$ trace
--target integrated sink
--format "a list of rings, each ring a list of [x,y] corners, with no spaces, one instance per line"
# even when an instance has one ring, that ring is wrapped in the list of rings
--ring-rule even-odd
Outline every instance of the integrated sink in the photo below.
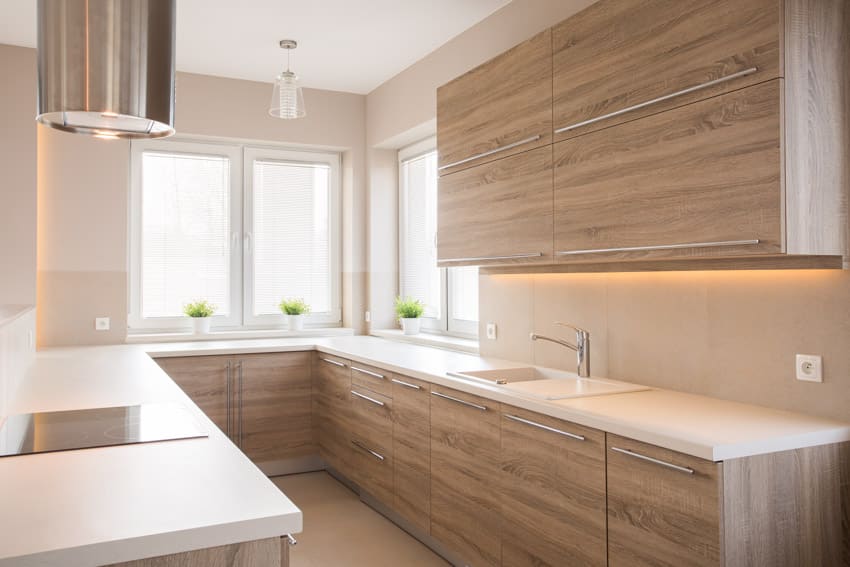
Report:
[[[452,372],[447,373],[453,377],[491,384],[516,393],[547,400],[556,400],[614,394],[647,390],[646,386],[598,378],[580,378],[576,374],[554,369],[535,367],[519,367],[502,369]]]

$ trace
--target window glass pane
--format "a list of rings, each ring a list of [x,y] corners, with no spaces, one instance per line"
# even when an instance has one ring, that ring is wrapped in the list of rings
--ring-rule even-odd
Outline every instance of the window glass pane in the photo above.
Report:
[[[229,294],[230,258],[230,162],[225,157],[172,153],[144,152],[142,160],[141,314],[144,318],[181,316],[183,304],[198,299],[206,299],[218,306],[217,315],[230,314]]]
[[[280,314],[278,305],[283,297],[303,298],[311,307],[313,313],[326,313],[331,311],[331,267],[329,222],[330,206],[330,167],[324,164],[306,164],[256,160],[253,164],[254,266],[254,315]]]
[[[441,278],[440,269],[436,267],[436,255],[435,238],[437,227],[437,155],[435,151],[420,157],[403,162],[401,176],[404,198],[404,248],[401,281],[402,294],[421,301],[426,305],[425,317],[441,318]]]
[[[478,310],[478,267],[474,266],[450,268],[449,286],[449,294],[451,298],[451,308],[450,319],[459,320],[477,322],[479,317]]]

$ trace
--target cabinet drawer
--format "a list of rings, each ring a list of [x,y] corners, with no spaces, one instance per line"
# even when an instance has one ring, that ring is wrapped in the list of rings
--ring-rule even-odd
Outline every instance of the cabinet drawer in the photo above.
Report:
[[[503,264],[515,262],[552,262],[552,147],[548,146],[439,178],[438,194],[438,228],[437,259],[440,266],[451,266],[477,264]]]
[[[782,76],[780,39],[783,3],[779,0],[653,0],[639,2],[619,0],[601,0],[553,28],[553,122],[556,141],[576,136]]]
[[[393,404],[390,398],[352,384],[350,393],[351,415],[351,432],[359,438],[366,440],[373,444],[377,444],[386,452],[392,447],[392,439],[393,431],[392,414]]]
[[[392,385],[390,381],[390,373],[384,370],[357,362],[351,362],[350,366],[351,372],[352,384],[381,394],[385,396],[392,397]]]
[[[393,458],[388,446],[378,444],[354,434],[351,438],[351,465],[348,476],[362,489],[388,506],[392,506],[393,500]]]
[[[555,253],[560,261],[750,255],[783,252],[781,121],[780,79],[556,144],[555,151]]]
[[[425,533],[430,533],[430,383],[405,376],[392,375],[393,395],[393,442],[395,510]]]
[[[549,144],[551,140],[552,69],[551,64],[551,32],[547,30],[437,89],[437,139],[440,174],[451,173],[461,169]]]
[[[607,434],[608,542],[609,563],[610,567],[669,566],[685,565],[698,566],[720,566],[720,509],[721,463],[715,463],[614,435]]]

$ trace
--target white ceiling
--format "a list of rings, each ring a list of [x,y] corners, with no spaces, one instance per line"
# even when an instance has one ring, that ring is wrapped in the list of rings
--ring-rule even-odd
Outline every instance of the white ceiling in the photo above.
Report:
[[[293,53],[292,68],[299,76],[304,86],[365,94],[509,2],[503,0],[177,0],[177,68],[182,71],[270,82],[285,67],[286,53],[277,46],[280,39],[290,38],[299,41],[299,48]],[[1,0],[0,5],[0,43],[32,47],[36,45],[36,0]]]

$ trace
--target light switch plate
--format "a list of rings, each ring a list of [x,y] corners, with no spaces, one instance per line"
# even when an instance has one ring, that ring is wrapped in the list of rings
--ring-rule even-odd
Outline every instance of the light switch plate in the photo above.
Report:
[[[95,330],[100,331],[108,331],[110,328],[110,317],[99,317],[95,319]]]
[[[814,355],[796,354],[796,379],[802,381],[817,382],[819,383],[823,381],[822,362],[822,357],[818,355]]]
[[[497,337],[497,328],[496,324],[491,322],[492,323],[487,323],[486,328],[486,335],[487,339],[491,340],[495,340]]]

